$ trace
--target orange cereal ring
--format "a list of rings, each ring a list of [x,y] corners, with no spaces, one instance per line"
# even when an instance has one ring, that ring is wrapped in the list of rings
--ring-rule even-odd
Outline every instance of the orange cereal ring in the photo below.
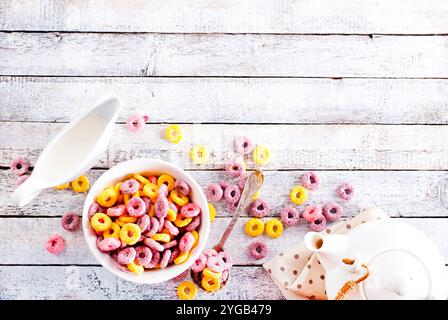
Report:
[[[175,225],[180,228],[184,227],[191,223],[191,222],[193,219],[194,218],[186,217],[181,216],[183,215],[178,214],[176,220],[174,222]]]
[[[204,290],[208,291],[209,292],[213,292],[217,291],[220,287],[221,283],[219,279],[216,279],[204,276],[202,279],[201,284]]]
[[[162,174],[158,179],[157,182],[157,186],[159,186],[162,184],[166,184],[168,188],[168,192],[169,191],[173,190],[175,182],[174,178],[171,176],[166,174]]]
[[[71,182],[71,185],[74,191],[78,193],[82,193],[88,190],[90,186],[90,183],[87,177],[88,176],[83,175],[76,179]]]
[[[192,300],[196,297],[197,293],[197,288],[193,282],[189,281],[184,281],[179,285],[177,290],[177,294],[180,300]]]

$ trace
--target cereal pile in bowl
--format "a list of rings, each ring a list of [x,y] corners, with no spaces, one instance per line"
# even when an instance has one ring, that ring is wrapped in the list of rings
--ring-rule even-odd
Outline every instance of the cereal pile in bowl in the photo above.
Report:
[[[97,247],[102,253],[110,255],[116,262],[117,268],[123,271],[140,274],[147,270],[165,268],[173,264],[181,264],[188,260],[191,251],[197,244],[199,240],[199,235],[197,231],[201,223],[201,208],[190,200],[191,194],[191,188],[185,181],[177,180],[168,174],[154,175],[132,174],[114,185],[107,186],[101,193],[96,196],[96,201],[90,206],[89,213],[90,225],[97,235]]]

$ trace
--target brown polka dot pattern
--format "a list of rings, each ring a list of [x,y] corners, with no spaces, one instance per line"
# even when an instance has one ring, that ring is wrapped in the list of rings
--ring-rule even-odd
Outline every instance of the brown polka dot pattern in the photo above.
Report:
[[[283,266],[281,266],[280,269],[281,271],[285,271],[285,267]]]
[[[299,259],[299,254],[295,254],[294,257],[294,259]]]
[[[321,275],[320,278],[320,279],[324,280],[325,279],[325,275]]]

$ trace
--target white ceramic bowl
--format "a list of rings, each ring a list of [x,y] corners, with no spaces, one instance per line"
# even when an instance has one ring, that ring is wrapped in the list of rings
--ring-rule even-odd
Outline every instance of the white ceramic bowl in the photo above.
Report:
[[[102,174],[91,188],[88,194],[84,204],[82,220],[84,236],[90,250],[99,263],[112,273],[121,278],[135,283],[144,284],[159,283],[173,278],[179,275],[190,267],[204,249],[206,243],[209,235],[210,225],[210,219],[208,207],[208,203],[202,189],[194,179],[187,173],[180,168],[170,163],[164,161],[152,159],[135,159],[118,164]],[[199,236],[199,240],[197,246],[192,250],[191,255],[187,261],[178,265],[171,265],[164,269],[157,269],[145,271],[143,274],[138,275],[128,272],[121,271],[117,268],[116,263],[110,256],[99,251],[96,245],[97,236],[89,224],[88,211],[96,196],[108,185],[113,184],[121,180],[127,175],[133,173],[150,173],[159,174],[166,173],[172,175],[174,178],[183,180],[190,185],[192,192],[191,201],[201,206],[201,224],[198,230]]]

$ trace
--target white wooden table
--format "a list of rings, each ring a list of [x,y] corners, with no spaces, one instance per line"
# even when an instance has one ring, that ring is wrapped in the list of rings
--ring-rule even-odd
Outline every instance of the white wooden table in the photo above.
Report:
[[[175,298],[175,282],[140,287],[120,280],[100,267],[87,249],[81,232],[70,234],[60,229],[60,216],[68,210],[81,211],[84,196],[66,191],[46,191],[29,205],[21,209],[12,206],[9,197],[14,187],[14,178],[9,168],[10,161],[17,156],[27,157],[32,163],[49,140],[63,125],[105,93],[115,93],[123,99],[125,108],[116,126],[115,137],[103,158],[88,174],[92,182],[110,166],[129,158],[152,157],[173,161],[191,172],[203,186],[224,177],[222,169],[226,161],[232,158],[231,145],[234,137],[243,134],[272,149],[272,160],[265,168],[267,181],[261,194],[273,204],[272,215],[278,215],[279,209],[288,202],[288,190],[297,183],[303,170],[315,170],[323,180],[322,188],[309,200],[316,203],[334,199],[334,190],[341,181],[349,181],[355,184],[357,195],[345,208],[348,216],[354,215],[367,203],[375,203],[395,218],[415,225],[436,241],[448,263],[448,36],[448,0],[366,1],[295,0],[238,1],[234,0],[129,1],[15,0],[0,3],[0,299],[66,299],[171,299]],[[236,261],[231,284],[215,298],[280,299],[281,295],[261,266],[262,261],[251,260],[244,251],[250,241],[242,232],[244,217],[230,239],[229,248]],[[300,242],[307,228],[302,225],[287,230],[279,240],[267,241],[273,255]],[[141,134],[129,134],[122,124],[133,111],[147,112],[153,118]],[[203,143],[212,151],[210,163],[202,166],[191,165],[187,153],[193,143]],[[59,257],[46,253],[43,248],[48,235],[58,232],[67,239],[67,251]],[[161,136],[167,123],[183,123],[185,140],[178,146],[169,145]],[[229,221],[229,213],[221,207],[209,241],[213,244]]]

